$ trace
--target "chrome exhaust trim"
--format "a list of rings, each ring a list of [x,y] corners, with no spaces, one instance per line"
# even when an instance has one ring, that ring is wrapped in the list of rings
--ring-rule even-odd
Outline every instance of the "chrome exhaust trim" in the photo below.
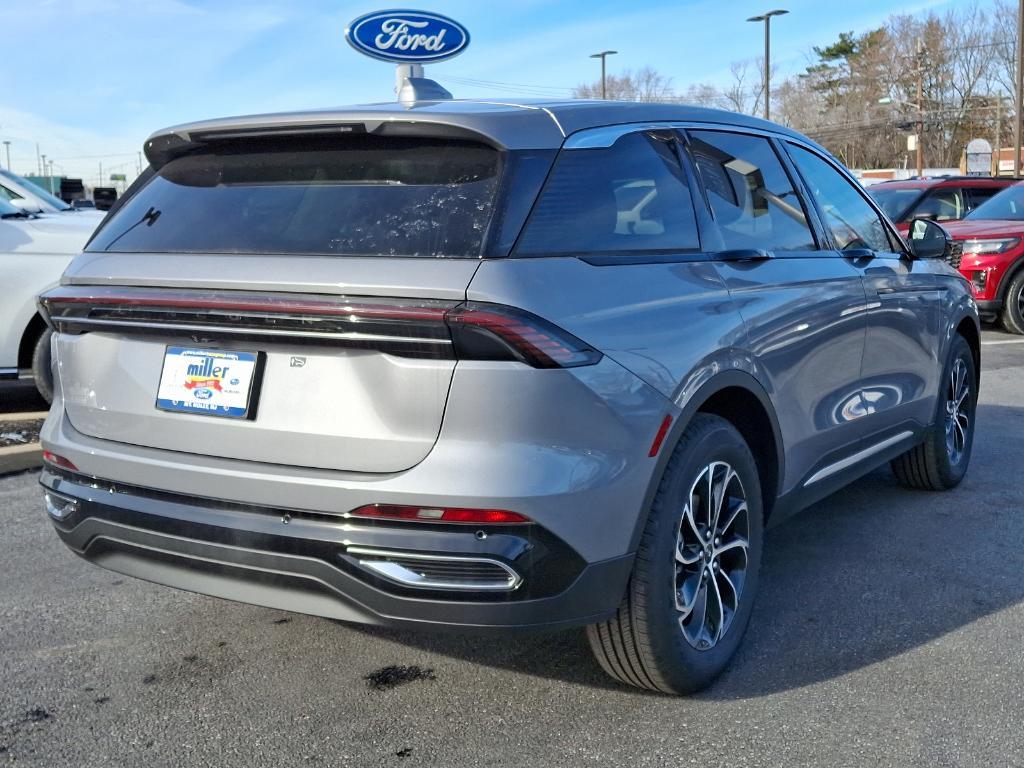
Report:
[[[508,565],[500,561],[485,557],[440,555],[412,553],[351,546],[346,549],[347,553],[356,557],[359,565],[376,575],[403,586],[426,589],[474,591],[515,591],[523,582],[522,577]]]

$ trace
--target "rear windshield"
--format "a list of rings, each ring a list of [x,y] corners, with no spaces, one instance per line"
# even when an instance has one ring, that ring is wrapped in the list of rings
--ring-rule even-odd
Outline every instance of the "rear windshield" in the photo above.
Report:
[[[339,140],[249,141],[243,146],[225,144],[173,160],[165,166],[101,229],[88,248],[94,251],[322,254],[360,256],[479,257],[499,176],[499,152],[485,145],[466,141],[401,137],[347,136],[339,147]]]

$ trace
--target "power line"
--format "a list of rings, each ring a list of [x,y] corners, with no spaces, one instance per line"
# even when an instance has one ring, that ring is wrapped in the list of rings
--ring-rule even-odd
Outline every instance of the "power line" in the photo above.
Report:
[[[473,84],[487,86],[507,86],[532,90],[574,91],[574,87],[518,83],[503,81],[495,81],[456,75],[447,75],[446,79],[467,84]]]

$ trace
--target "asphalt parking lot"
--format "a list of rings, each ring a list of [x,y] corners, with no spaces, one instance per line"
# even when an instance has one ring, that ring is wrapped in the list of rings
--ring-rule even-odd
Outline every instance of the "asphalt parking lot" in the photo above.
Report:
[[[974,461],[965,484],[948,494],[901,491],[888,470],[880,470],[769,533],[759,602],[744,645],[730,670],[709,691],[681,700],[629,690],[608,681],[591,658],[581,632],[504,640],[375,630],[178,592],[105,572],[73,557],[59,543],[41,509],[35,471],[0,479],[0,765],[77,766],[649,765],[1024,766],[1024,649],[1024,438],[1024,339],[987,329]],[[375,673],[390,666],[419,666],[421,675],[400,685]],[[11,408],[31,393],[0,390],[0,407]]]

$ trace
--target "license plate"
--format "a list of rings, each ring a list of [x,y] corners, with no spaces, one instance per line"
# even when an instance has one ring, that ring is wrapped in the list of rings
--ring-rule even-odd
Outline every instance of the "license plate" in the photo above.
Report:
[[[169,346],[166,350],[157,395],[156,407],[162,410],[241,419],[249,418],[254,406],[253,399],[254,386],[259,374],[259,353],[199,349]]]

